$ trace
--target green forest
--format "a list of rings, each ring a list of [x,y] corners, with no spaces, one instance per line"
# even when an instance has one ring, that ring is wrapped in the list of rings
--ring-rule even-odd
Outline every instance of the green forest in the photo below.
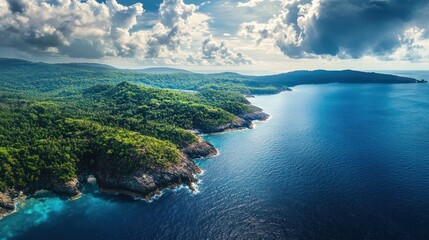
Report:
[[[3,95],[0,100],[0,192],[12,187],[19,190],[25,190],[47,181],[67,182],[76,177],[79,171],[89,171],[102,161],[103,166],[109,168],[109,174],[117,175],[130,173],[137,168],[168,167],[179,162],[183,156],[180,150],[199,139],[189,129],[205,132],[209,127],[227,124],[236,120],[236,115],[251,112],[255,110],[241,94],[209,89],[199,92],[184,92],[172,90],[144,87],[125,82],[117,84],[100,84],[80,90],[66,96],[59,94],[55,96],[32,93],[27,93],[28,97]]]

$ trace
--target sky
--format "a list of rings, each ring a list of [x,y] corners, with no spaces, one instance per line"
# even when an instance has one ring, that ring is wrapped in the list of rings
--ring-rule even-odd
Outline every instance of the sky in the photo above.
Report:
[[[233,71],[245,73],[274,73],[300,69],[408,70],[429,70],[429,0],[423,0],[30,0],[0,0],[0,56],[47,62],[89,62],[104,63],[123,68],[142,68],[156,66],[168,66],[197,71]]]

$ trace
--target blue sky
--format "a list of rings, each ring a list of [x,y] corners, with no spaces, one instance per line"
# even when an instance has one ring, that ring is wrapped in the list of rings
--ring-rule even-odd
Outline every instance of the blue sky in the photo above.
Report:
[[[374,0],[189,0],[84,0],[0,0],[0,57],[15,57],[38,61],[61,62],[74,62],[78,61],[106,63],[121,67],[136,68],[151,66],[173,66],[194,70],[256,72],[280,72],[298,69],[429,69],[429,2],[425,0]]]

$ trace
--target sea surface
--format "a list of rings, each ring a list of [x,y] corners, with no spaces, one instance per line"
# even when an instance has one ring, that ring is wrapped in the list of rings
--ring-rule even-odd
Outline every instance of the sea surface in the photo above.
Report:
[[[351,85],[341,84],[297,86],[291,92],[260,96],[250,100],[256,105],[261,107],[272,116],[269,121],[257,123],[255,129],[205,136],[206,140],[212,142],[220,151],[220,156],[196,161],[205,173],[199,177],[198,193],[192,193],[186,188],[164,191],[161,197],[149,202],[118,196],[100,194],[94,185],[86,185],[84,196],[72,202],[48,194],[22,202],[19,212],[0,220],[0,238],[33,239],[220,239],[348,239],[429,239],[429,84],[400,84],[390,85],[368,84]]]

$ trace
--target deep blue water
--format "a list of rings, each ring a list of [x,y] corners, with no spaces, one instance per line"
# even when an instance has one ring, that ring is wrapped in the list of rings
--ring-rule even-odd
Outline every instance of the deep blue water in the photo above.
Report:
[[[14,236],[18,239],[402,239],[429,239],[429,84],[379,85],[351,85],[330,84],[295,87],[293,91],[274,95],[258,96],[251,101],[273,116],[269,121],[260,123],[254,129],[204,137],[220,149],[221,154],[215,158],[199,160],[198,165],[206,172],[200,177],[199,194],[192,194],[185,188],[174,191],[167,191],[158,199],[150,203],[117,196],[107,196],[90,189],[77,201],[65,201],[55,197],[44,197],[27,201],[20,211],[0,221],[0,237]]]

